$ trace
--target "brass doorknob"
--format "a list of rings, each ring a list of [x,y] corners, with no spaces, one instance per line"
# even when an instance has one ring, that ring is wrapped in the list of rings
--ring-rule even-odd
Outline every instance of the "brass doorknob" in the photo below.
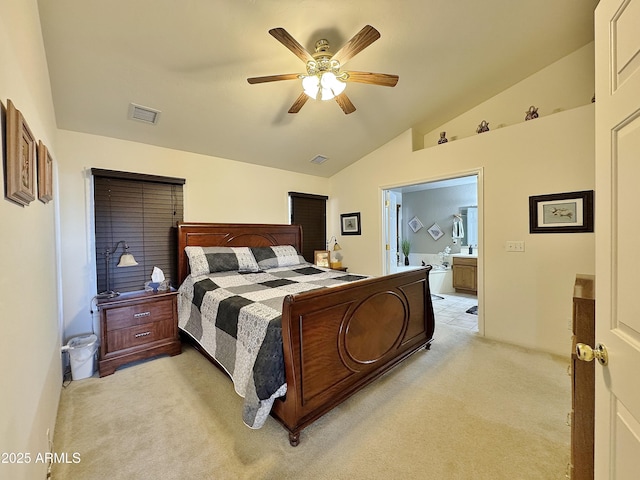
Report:
[[[578,359],[584,361],[589,362],[593,360],[594,358],[598,360],[601,365],[608,365],[608,355],[606,347],[602,344],[597,344],[594,350],[588,345],[581,343],[576,343],[576,354]]]

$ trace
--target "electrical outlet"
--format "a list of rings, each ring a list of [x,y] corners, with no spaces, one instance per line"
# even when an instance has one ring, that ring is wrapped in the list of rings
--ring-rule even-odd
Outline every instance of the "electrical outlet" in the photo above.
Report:
[[[525,250],[525,245],[524,241],[507,241],[506,244],[506,251],[509,252],[524,252]]]

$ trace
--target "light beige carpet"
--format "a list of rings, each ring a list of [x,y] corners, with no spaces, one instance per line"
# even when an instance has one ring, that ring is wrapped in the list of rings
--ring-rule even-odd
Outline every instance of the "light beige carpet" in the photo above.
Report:
[[[567,359],[486,340],[459,328],[438,324],[432,350],[418,353],[303,431],[299,447],[289,447],[287,432],[271,417],[261,430],[252,430],[241,424],[241,402],[228,378],[188,345],[178,357],[165,357],[120,369],[112,376],[75,381],[63,390],[54,439],[55,452],[80,453],[80,463],[54,465],[53,479],[357,479],[523,479],[542,480],[563,478],[569,458],[570,428],[564,423],[570,407],[570,378],[566,375]]]

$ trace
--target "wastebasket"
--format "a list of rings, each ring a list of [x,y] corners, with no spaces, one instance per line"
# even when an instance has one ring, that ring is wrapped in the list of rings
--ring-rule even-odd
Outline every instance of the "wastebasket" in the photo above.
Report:
[[[94,333],[75,337],[69,340],[68,344],[63,349],[69,351],[72,376],[72,380],[81,380],[93,376],[94,372],[95,360],[97,349],[97,337]]]

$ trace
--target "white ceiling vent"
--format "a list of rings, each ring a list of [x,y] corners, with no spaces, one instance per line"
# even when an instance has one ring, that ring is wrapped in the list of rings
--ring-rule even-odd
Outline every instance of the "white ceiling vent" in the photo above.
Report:
[[[128,118],[150,124],[157,124],[161,112],[158,110],[143,106],[132,103],[130,103],[129,108]]]
[[[312,163],[317,164],[321,164],[328,160],[328,157],[322,155],[318,155],[309,161]]]

